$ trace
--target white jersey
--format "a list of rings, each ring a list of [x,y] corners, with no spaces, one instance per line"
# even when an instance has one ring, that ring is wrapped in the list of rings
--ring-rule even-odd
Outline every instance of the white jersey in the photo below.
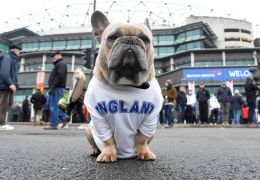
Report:
[[[159,84],[155,78],[149,82],[150,86],[148,89],[141,89],[133,87],[125,87],[115,88],[105,83],[94,76],[90,82],[86,93],[84,102],[91,116],[91,129],[93,137],[100,150],[102,150],[104,146],[103,141],[106,141],[113,136],[116,144],[118,158],[130,158],[135,156],[135,148],[136,136],[139,131],[148,137],[154,136],[158,120],[158,115],[161,109],[163,100]]]
[[[209,102],[210,110],[217,109],[221,108],[220,107],[220,105],[216,97],[216,96],[213,95],[210,99]]]
[[[186,105],[187,104],[188,105],[194,106],[196,102],[196,97],[193,93],[192,95],[186,95],[187,101]]]

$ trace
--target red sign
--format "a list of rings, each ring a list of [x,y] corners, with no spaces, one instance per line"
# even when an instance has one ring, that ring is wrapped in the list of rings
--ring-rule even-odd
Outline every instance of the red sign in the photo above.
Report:
[[[41,92],[44,92],[44,86],[45,72],[37,72],[36,84],[36,88],[39,89],[40,89]]]

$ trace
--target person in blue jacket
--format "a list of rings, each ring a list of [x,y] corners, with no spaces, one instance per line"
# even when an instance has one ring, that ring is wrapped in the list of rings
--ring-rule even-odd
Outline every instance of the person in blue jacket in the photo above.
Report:
[[[22,48],[17,45],[11,45],[9,48],[9,52],[4,54],[3,53],[0,59],[0,130],[11,130],[15,128],[7,124],[6,123],[6,114],[8,110],[8,108],[12,106],[13,101],[13,97],[18,87],[18,77],[17,79],[18,67],[17,62],[19,58]]]

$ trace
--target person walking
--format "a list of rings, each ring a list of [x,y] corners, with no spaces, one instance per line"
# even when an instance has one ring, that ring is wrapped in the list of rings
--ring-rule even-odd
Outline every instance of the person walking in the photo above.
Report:
[[[229,117],[230,103],[232,95],[230,88],[226,86],[226,82],[222,82],[222,84],[220,88],[218,89],[217,94],[217,98],[220,104],[221,108],[221,120],[225,126],[226,123],[227,125],[228,123]]]
[[[41,93],[40,89],[37,89],[35,93],[32,96],[30,100],[30,101],[33,105],[34,115],[34,124],[36,127],[37,116],[41,116],[42,109],[45,103],[46,103],[46,99],[44,95],[44,94]]]
[[[57,105],[59,100],[62,96],[64,90],[66,86],[67,74],[67,66],[64,61],[60,52],[56,51],[51,54],[51,56],[53,61],[54,67],[49,77],[48,83],[49,87],[48,98],[51,116],[50,122],[50,126],[43,129],[50,130],[54,130],[58,129],[58,125],[60,121],[64,121],[66,117],[66,113],[60,110]]]
[[[15,128],[7,124],[6,116],[8,109],[12,106],[13,102],[13,97],[18,87],[18,80],[17,76],[18,70],[17,62],[19,58],[22,48],[17,45],[11,45],[9,48],[9,52],[5,54],[3,54],[0,60],[0,130],[11,130]]]
[[[178,94],[177,93],[176,102],[176,107],[178,114],[178,122],[179,124],[183,124],[184,122],[184,120],[185,116],[184,118],[186,103],[187,105],[186,91],[185,86],[180,86],[180,90]]]
[[[239,95],[239,90],[237,89],[236,88],[235,93],[232,97],[231,100],[231,104],[233,112],[233,120],[232,124],[238,124],[239,126],[240,122],[242,107],[243,103],[244,103],[241,95]]]
[[[198,91],[197,90],[196,98],[198,102],[199,108],[199,115],[200,121],[202,124],[207,123],[208,123],[208,101],[210,97],[209,91],[206,88],[205,90],[205,85],[202,81],[200,84],[200,87]]]
[[[247,104],[248,108],[249,106],[249,110],[248,123],[250,124],[254,123],[255,119],[256,119],[255,115],[256,103],[256,93],[258,89],[259,91],[259,87],[254,83],[253,78],[254,77],[251,76],[247,77],[245,85],[245,92]]]
[[[72,110],[75,106],[80,119],[80,122],[83,123],[86,121],[84,116],[82,108],[84,100],[84,97],[87,87],[85,74],[82,71],[82,70],[78,68],[74,72],[73,82],[73,86],[71,92],[70,102],[67,109],[67,113],[68,117],[63,123],[62,128],[68,123],[70,119],[69,118],[71,115]]]
[[[164,92],[163,91],[164,103],[164,123],[167,124],[166,128],[174,126],[173,125],[173,118],[174,102],[176,98],[177,94],[176,88],[172,86],[172,82],[170,79],[165,81],[165,86],[166,88]]]

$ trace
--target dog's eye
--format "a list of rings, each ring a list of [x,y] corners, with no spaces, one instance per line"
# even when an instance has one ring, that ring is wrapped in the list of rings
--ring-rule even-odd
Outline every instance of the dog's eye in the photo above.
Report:
[[[114,34],[110,36],[109,35],[108,40],[113,41],[114,41],[119,37],[115,34]]]
[[[145,43],[149,43],[150,41],[150,39],[146,36],[140,36],[139,38]]]

